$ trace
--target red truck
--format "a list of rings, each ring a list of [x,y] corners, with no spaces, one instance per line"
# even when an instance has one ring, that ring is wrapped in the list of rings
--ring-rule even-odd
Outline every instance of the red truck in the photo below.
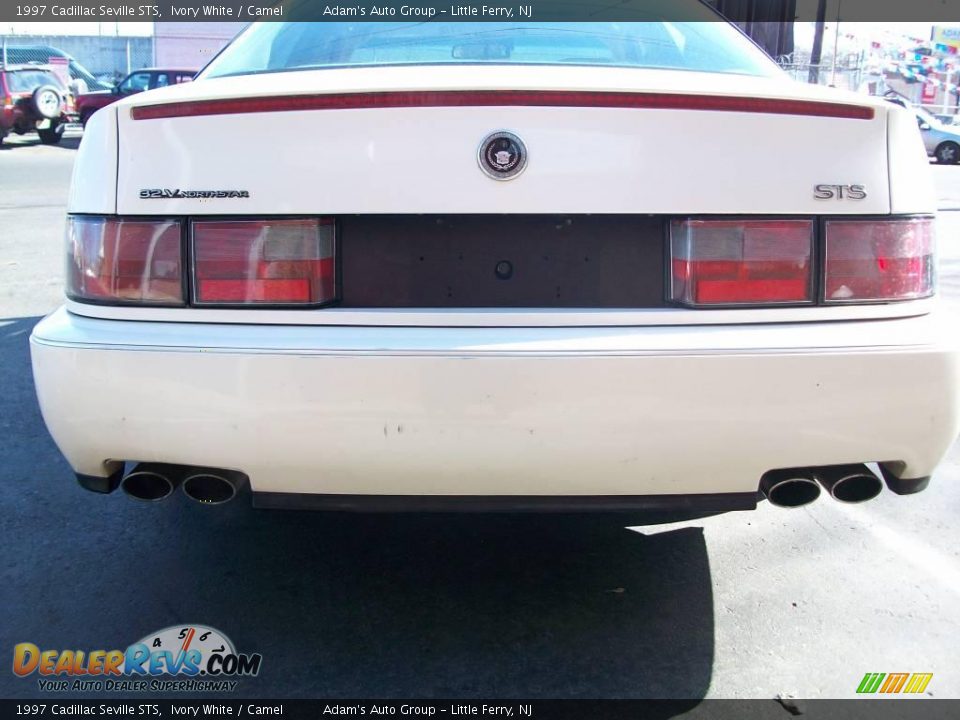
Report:
[[[145,91],[191,81],[198,70],[193,69],[173,69],[147,68],[132,72],[112,89],[87,92],[79,95],[76,102],[80,120],[85,126],[90,116],[97,110],[115,102],[123,97]]]
[[[44,144],[56,144],[60,142],[66,124],[76,119],[73,97],[68,92],[50,66],[41,65],[0,65],[0,144],[9,132],[20,134],[36,131]]]

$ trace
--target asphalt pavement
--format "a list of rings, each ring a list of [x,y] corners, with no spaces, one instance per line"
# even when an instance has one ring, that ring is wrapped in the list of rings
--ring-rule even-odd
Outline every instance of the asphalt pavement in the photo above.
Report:
[[[670,697],[697,698],[852,697],[865,672],[933,672],[928,695],[960,698],[960,451],[956,445],[926,492],[902,498],[887,492],[864,506],[847,506],[825,499],[793,512],[762,504],[758,510],[666,525],[627,527],[632,519],[616,516],[335,515],[252,510],[244,501],[213,509],[190,504],[183,496],[155,505],[137,504],[120,493],[100,497],[79,489],[43,425],[32,385],[27,338],[33,325],[61,302],[64,208],[77,139],[69,136],[61,147],[45,147],[28,137],[9,139],[0,149],[0,391],[0,668],[9,666],[13,644],[29,641],[45,649],[120,649],[159,628],[199,622],[223,630],[241,651],[263,653],[261,674],[241,681],[236,697],[472,697],[559,698]],[[941,214],[942,286],[947,306],[960,313],[960,213]],[[37,682],[0,669],[0,697],[36,697]],[[946,207],[953,193],[960,208],[960,167],[934,168]]]

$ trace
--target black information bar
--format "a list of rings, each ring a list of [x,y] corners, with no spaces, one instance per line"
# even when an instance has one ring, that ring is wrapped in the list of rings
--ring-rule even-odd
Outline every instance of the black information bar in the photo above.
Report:
[[[582,719],[589,720],[656,720],[679,717],[695,720],[786,720],[796,717],[813,720],[954,720],[960,716],[960,700],[938,700],[927,697],[906,699],[882,698],[842,700],[483,700],[263,700],[224,698],[204,700],[160,700],[144,697],[121,700],[68,699],[63,697],[47,697],[33,700],[0,700],[0,718],[40,719],[71,718],[142,718],[160,720],[171,718],[233,718],[301,720],[316,720],[322,718],[458,718],[498,718],[550,720]]]
[[[3,0],[0,4],[0,23],[22,21],[45,22],[120,21],[172,22],[239,21],[386,21],[445,21],[498,22],[679,20],[710,19],[700,4],[707,4],[720,10],[726,18],[738,22],[815,21],[818,0],[490,0],[486,2],[422,0],[344,0],[340,2],[325,0],[167,0]],[[960,22],[960,0],[827,0],[828,21],[913,21],[937,23]]]

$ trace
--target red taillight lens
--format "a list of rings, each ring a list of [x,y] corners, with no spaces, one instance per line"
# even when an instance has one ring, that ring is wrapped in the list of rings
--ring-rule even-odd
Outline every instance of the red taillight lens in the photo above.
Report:
[[[175,221],[149,221],[73,216],[67,221],[67,295],[73,299],[102,302],[184,305],[183,281],[181,267],[181,225]]]
[[[935,241],[933,218],[912,218],[907,219],[849,220],[828,220],[825,224],[826,247],[825,266],[825,301],[829,303],[904,300],[928,297],[934,293]]]
[[[229,221],[199,221],[193,223],[194,299],[197,304],[317,304],[329,302],[336,298],[334,225],[332,220],[316,219]]]
[[[813,220],[687,220],[672,221],[671,229],[672,300],[691,306],[757,304],[800,303],[813,302],[812,264]]]

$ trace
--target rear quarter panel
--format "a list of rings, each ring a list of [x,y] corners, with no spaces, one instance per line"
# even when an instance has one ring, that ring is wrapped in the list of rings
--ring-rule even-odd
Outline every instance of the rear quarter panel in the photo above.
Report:
[[[67,210],[72,213],[87,213],[110,214],[116,213],[117,181],[117,127],[115,106],[95,113],[85,126],[83,138],[74,165]]]

